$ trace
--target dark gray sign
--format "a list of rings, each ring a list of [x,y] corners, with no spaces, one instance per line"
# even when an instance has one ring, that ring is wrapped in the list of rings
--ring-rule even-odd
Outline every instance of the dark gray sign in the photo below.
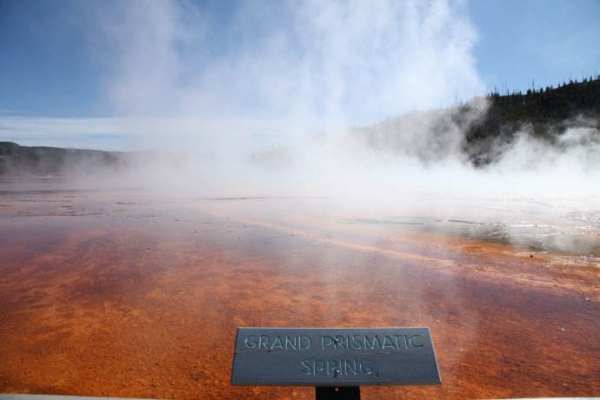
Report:
[[[333,386],[433,384],[441,383],[429,329],[423,328],[349,329],[239,328],[237,334],[231,383],[239,385],[294,385]]]

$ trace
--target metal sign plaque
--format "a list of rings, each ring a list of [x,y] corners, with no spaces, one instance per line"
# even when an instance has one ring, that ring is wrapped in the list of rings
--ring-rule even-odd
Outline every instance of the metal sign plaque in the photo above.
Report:
[[[441,383],[429,328],[341,329],[315,328],[239,328],[237,333],[231,383],[238,385],[291,385],[336,386],[382,385],[437,384]]]

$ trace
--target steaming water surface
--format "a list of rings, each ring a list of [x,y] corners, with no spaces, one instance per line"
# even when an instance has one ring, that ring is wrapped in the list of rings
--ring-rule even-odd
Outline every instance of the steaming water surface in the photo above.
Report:
[[[168,196],[133,190],[57,190],[39,183],[29,188],[8,186],[0,192],[0,358],[0,392],[41,393],[172,398],[313,398],[311,388],[271,388],[231,387],[229,379],[235,329],[239,326],[375,326],[430,326],[438,354],[443,383],[440,387],[365,387],[364,398],[474,398],[549,396],[590,396],[600,392],[600,269],[598,261],[599,212],[564,201],[544,204],[528,199],[489,199],[470,204],[457,200],[452,207],[377,211],[342,207],[333,198],[271,198]]]

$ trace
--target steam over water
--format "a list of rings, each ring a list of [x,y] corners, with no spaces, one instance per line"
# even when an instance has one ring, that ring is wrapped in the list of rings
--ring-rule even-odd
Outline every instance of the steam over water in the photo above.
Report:
[[[493,165],[476,170],[461,150],[466,127],[486,115],[488,104],[478,97],[460,125],[452,121],[453,106],[489,92],[479,75],[473,49],[479,39],[465,3],[458,1],[379,1],[375,5],[358,1],[324,3],[319,1],[283,2],[272,4],[241,3],[237,8],[220,13],[184,2],[132,2],[76,8],[71,12],[84,23],[87,42],[104,74],[103,102],[112,110],[112,117],[76,120],[3,118],[5,129],[37,136],[44,131],[44,145],[71,137],[70,146],[94,147],[89,141],[81,143],[82,137],[108,131],[121,138],[112,148],[155,151],[128,172],[103,180],[109,187],[142,186],[164,193],[178,192],[209,196],[325,196],[335,198],[343,206],[397,213],[397,207],[443,209],[444,199],[471,204],[491,198],[499,200],[528,199],[575,212],[594,212],[599,155],[597,124],[574,121],[553,147],[526,134],[528,126],[518,127],[513,133],[517,140],[511,144],[497,143]],[[92,186],[96,183],[88,175],[75,184]],[[383,141],[377,132],[386,131]]]
[[[106,8],[97,6],[77,11],[88,24],[89,45],[104,59],[106,101],[114,111],[114,117],[63,124],[38,121],[47,132],[47,140],[86,128],[119,133],[123,139],[119,148],[156,151],[136,162],[129,172],[97,179],[86,176],[73,182],[74,187],[144,187],[160,193],[185,193],[195,196],[318,196],[334,199],[340,208],[375,218],[397,215],[419,218],[451,218],[506,227],[507,236],[527,230],[542,235],[564,228],[543,228],[558,221],[571,231],[573,222],[580,221],[582,230],[593,229],[598,191],[598,131],[594,124],[573,124],[554,147],[529,137],[526,125],[513,132],[518,139],[510,145],[498,143],[496,161],[485,168],[474,168],[461,150],[465,128],[485,115],[488,105],[480,98],[472,102],[473,107],[462,124],[453,123],[451,106],[487,92],[478,73],[473,51],[478,35],[462,2],[445,1],[415,2],[378,1],[375,5],[357,1],[327,3],[310,1],[269,4],[244,3],[232,12],[219,15],[183,2],[129,2]],[[7,122],[24,131],[38,129],[17,119]],[[385,129],[386,137],[374,146],[372,140],[378,130]],[[389,118],[382,129],[376,125]]]

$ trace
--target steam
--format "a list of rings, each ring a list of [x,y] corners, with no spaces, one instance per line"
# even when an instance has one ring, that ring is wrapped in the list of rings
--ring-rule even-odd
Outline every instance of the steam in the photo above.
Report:
[[[186,115],[228,121],[232,119],[330,121],[358,123],[371,122],[415,109],[426,109],[447,104],[458,99],[466,99],[482,91],[483,87],[477,75],[471,52],[476,36],[460,5],[444,1],[408,2],[379,1],[375,5],[358,2],[307,2],[283,2],[279,5],[244,3],[228,18],[216,22],[196,8],[175,2],[136,2],[127,4],[126,9],[105,27],[115,58],[113,79],[108,83],[108,92],[118,109],[126,113]]]
[[[383,197],[394,203],[398,197],[425,192],[477,197],[498,194],[513,196],[548,194],[558,175],[576,192],[597,192],[590,183],[595,176],[597,147],[593,139],[598,130],[574,128],[561,137],[560,147],[540,142],[525,135],[508,147],[498,144],[503,151],[494,167],[480,171],[472,169],[460,151],[463,130],[470,122],[456,125],[447,107],[485,92],[472,55],[477,36],[462,1],[401,2],[381,0],[372,4],[360,1],[320,2],[243,3],[230,15],[215,17],[214,13],[184,2],[128,2],[107,15],[100,15],[96,34],[105,45],[103,56],[110,72],[106,85],[107,100],[113,105],[121,131],[128,134],[135,147],[182,154],[176,170],[140,167],[164,187],[181,186],[204,194],[292,194],[331,195],[349,199]],[[371,133],[384,132],[390,140],[367,144],[353,127],[361,126]],[[474,122],[485,114],[486,102],[478,102],[466,118]],[[398,120],[392,117],[410,114]]]
[[[351,126],[368,124],[411,111],[450,105],[460,99],[467,99],[484,90],[471,53],[476,37],[462,4],[443,1],[423,2],[378,1],[375,5],[357,1],[329,2],[308,1],[273,4],[243,3],[234,13],[219,20],[199,8],[180,2],[130,2],[117,12],[101,19],[100,33],[108,44],[106,58],[113,61],[106,67],[111,71],[106,90],[108,99],[124,122],[123,131],[143,131],[143,140],[147,147],[171,147],[205,149],[224,157],[252,152],[262,145],[267,150],[272,146],[310,147],[309,140],[320,133],[336,134]]]
[[[533,138],[523,125],[511,144],[497,143],[495,164],[476,170],[461,151],[465,129],[486,115],[487,103],[478,96],[486,92],[472,52],[478,38],[463,1],[326,1],[242,2],[233,10],[216,10],[183,1],[142,1],[113,3],[88,12],[90,48],[105,68],[105,100],[113,110],[111,118],[70,122],[71,130],[90,124],[101,128],[86,128],[91,134],[109,129],[125,136],[129,148],[154,151],[134,165],[128,178],[122,173],[115,178],[126,184],[143,185],[165,192],[180,190],[203,196],[279,196],[294,195],[325,196],[338,199],[341,209],[376,210],[382,214],[404,208],[411,212],[442,212],[449,215],[459,206],[462,214],[469,203],[479,205],[476,217],[482,218],[481,199],[548,199],[549,204],[558,205],[556,198],[592,199],[598,195],[598,121],[572,121],[572,126],[554,144]],[[451,106],[475,98],[468,113],[458,122]]]

